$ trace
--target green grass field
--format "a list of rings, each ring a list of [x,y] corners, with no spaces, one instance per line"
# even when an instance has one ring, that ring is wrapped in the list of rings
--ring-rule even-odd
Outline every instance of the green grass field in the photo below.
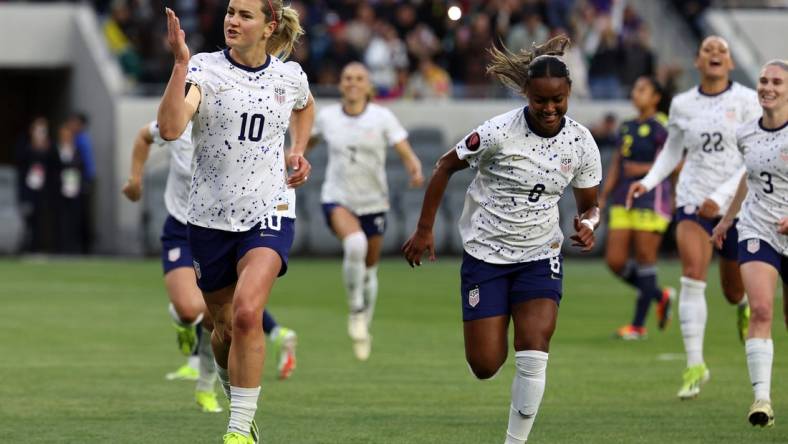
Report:
[[[458,294],[458,260],[448,259],[411,271],[403,261],[389,260],[381,264],[379,305],[373,330],[374,346],[370,362],[355,362],[346,333],[346,305],[341,285],[339,261],[293,259],[288,275],[276,284],[270,308],[279,321],[299,332],[298,368],[290,381],[275,381],[273,360],[269,360],[257,417],[265,443],[502,443],[505,432],[513,367],[511,359],[496,380],[479,382],[471,376],[464,362]],[[158,262],[114,260],[0,261],[0,443],[218,443],[226,425],[226,415],[200,414],[193,405],[193,383],[164,381],[163,375],[183,363],[175,347]],[[634,295],[611,277],[600,261],[567,261],[564,298],[550,355],[546,393],[529,443],[788,443],[788,394],[785,329],[777,315],[773,395],[778,424],[771,430],[753,429],[745,418],[752,397],[743,351],[735,332],[735,310],[724,304],[715,272],[710,280],[706,357],[713,376],[697,400],[682,402],[675,398],[684,364],[681,339],[676,321],[663,333],[658,332],[651,316],[649,340],[637,343],[613,341],[610,333],[630,318]],[[662,283],[678,283],[677,263],[661,264]]]

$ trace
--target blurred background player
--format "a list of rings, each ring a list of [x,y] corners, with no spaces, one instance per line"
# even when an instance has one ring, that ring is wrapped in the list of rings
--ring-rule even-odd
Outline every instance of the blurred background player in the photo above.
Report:
[[[215,403],[213,384],[215,380],[214,360],[209,341],[212,326],[209,319],[205,317],[206,307],[196,282],[191,253],[187,238],[186,215],[191,174],[191,163],[194,149],[191,140],[191,123],[178,139],[168,142],[161,138],[155,121],[139,129],[133,146],[130,176],[123,189],[124,195],[135,203],[142,197],[144,169],[152,143],[167,149],[169,154],[169,169],[164,197],[166,207],[169,214],[165,222],[161,238],[162,246],[162,263],[165,276],[165,286],[170,300],[169,311],[174,323],[179,350],[186,355],[192,354],[185,365],[166,375],[167,380],[198,380],[196,395],[198,404],[205,408]],[[297,338],[294,331],[285,327],[279,327],[274,317],[265,311],[263,321],[264,332],[274,347],[274,353],[278,355],[278,377],[283,380],[290,376],[296,365],[295,347]]]
[[[435,259],[432,226],[450,175],[471,166],[477,172],[467,192],[459,226],[465,250],[461,269],[461,291],[466,359],[474,375],[480,379],[489,379],[497,374],[507,357],[509,320],[513,320],[516,375],[513,381],[506,444],[524,444],[527,440],[544,393],[549,344],[556,325],[563,278],[561,247],[563,235],[559,226],[558,200],[567,186],[573,187],[578,213],[574,222],[573,244],[588,252],[594,245],[594,230],[599,222],[597,196],[601,173],[600,153],[588,129],[565,116],[572,83],[567,67],[560,57],[570,40],[561,35],[530,51],[522,51],[517,55],[491,48],[493,61],[488,68],[502,83],[528,99],[528,106],[497,116],[484,123],[440,159],[428,184],[417,229],[401,248],[410,266],[421,264],[421,256],[427,250],[431,261]]]
[[[293,188],[306,183],[311,166],[303,156],[314,119],[314,104],[305,74],[296,62],[284,62],[302,31],[296,10],[282,5],[281,0],[229,0],[223,26],[227,50],[191,56],[179,20],[173,11],[167,7],[168,42],[175,59],[170,79],[160,104],[157,119],[161,137],[166,140],[176,140],[193,121],[192,141],[194,148],[192,177],[187,214],[187,232],[198,284],[214,323],[212,343],[219,378],[230,401],[229,423],[223,438],[224,444],[246,444],[259,442],[259,433],[254,418],[260,393],[260,382],[266,353],[262,314],[277,276],[285,275],[295,226],[295,194]],[[283,146],[289,127],[292,144],[286,156]],[[295,171],[288,177],[288,166]]]
[[[788,295],[788,211],[788,62],[774,59],[762,68],[757,87],[758,98],[763,111],[762,117],[743,126],[737,133],[737,142],[746,166],[746,174],[741,180],[736,195],[727,212],[714,230],[713,240],[719,246],[723,243],[738,213],[740,218],[736,227],[738,231],[739,262],[752,313],[745,349],[748,368],[755,399],[747,415],[751,425],[772,426],[775,422],[770,396],[771,378],[774,349],[771,333],[775,293],[778,275],[782,279],[784,308]]]
[[[387,146],[393,146],[401,158],[410,179],[410,187],[420,187],[423,183],[421,163],[409,144],[406,131],[395,116],[388,109],[371,102],[372,88],[368,71],[362,63],[353,62],[344,67],[340,79],[341,103],[323,108],[317,113],[310,147],[321,137],[326,142],[328,149],[328,161],[321,196],[322,209],[329,227],[343,244],[343,276],[349,307],[348,330],[356,357],[362,361],[368,359],[371,349],[371,336],[368,331],[372,321],[378,290],[377,265],[380,258],[386,224],[386,213],[389,209],[389,196],[385,168]]]
[[[679,319],[687,357],[687,367],[683,374],[683,383],[677,395],[680,399],[689,399],[699,395],[701,384],[709,379],[710,374],[703,358],[703,340],[707,317],[705,294],[707,271],[712,258],[711,232],[714,226],[728,208],[743,170],[742,158],[736,147],[736,131],[742,124],[755,118],[759,113],[755,91],[730,80],[729,75],[734,66],[727,41],[717,36],[710,36],[703,40],[699,48],[695,63],[701,77],[700,85],[675,97],[671,104],[668,125],[668,139],[650,171],[642,180],[631,185],[627,198],[627,207],[631,208],[633,201],[653,189],[673,171],[682,159],[682,154],[686,148],[686,157],[678,179],[676,195],[676,239],[682,266],[681,288],[679,298]],[[743,342],[746,333],[749,312],[737,260],[736,231],[732,228],[726,240],[718,251],[720,256],[720,275],[723,292],[727,300],[738,307],[737,331]]]
[[[631,101],[638,112],[638,117],[622,123],[619,132],[618,150],[614,153],[600,197],[603,206],[610,199],[608,230],[605,252],[607,265],[621,280],[638,290],[633,322],[618,329],[615,336],[627,340],[644,339],[647,333],[644,323],[652,302],[657,303],[658,328],[664,329],[671,316],[671,303],[676,291],[669,287],[662,289],[658,286],[656,262],[662,237],[668,227],[672,213],[672,186],[669,179],[665,179],[653,190],[638,199],[630,210],[625,207],[627,192],[631,183],[645,176],[666,139],[667,106],[669,99],[662,87],[655,78],[644,76],[637,79],[631,92]],[[629,258],[634,252],[634,259]]]

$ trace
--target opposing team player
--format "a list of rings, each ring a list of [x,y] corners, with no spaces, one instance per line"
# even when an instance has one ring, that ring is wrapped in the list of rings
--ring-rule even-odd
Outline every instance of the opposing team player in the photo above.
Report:
[[[600,196],[602,205],[610,198],[607,241],[605,251],[608,267],[619,277],[638,291],[632,322],[618,329],[615,337],[627,340],[635,340],[645,338],[647,334],[644,323],[652,302],[657,304],[658,327],[663,330],[670,319],[672,300],[675,296],[675,290],[669,287],[662,289],[658,286],[656,261],[663,234],[668,228],[672,212],[672,186],[670,180],[664,180],[656,188],[637,200],[633,208],[627,209],[625,203],[627,192],[631,183],[645,176],[667,137],[665,109],[670,100],[656,78],[643,76],[636,81],[631,93],[631,100],[638,112],[637,118],[623,122],[620,128],[619,149],[614,153]],[[635,259],[629,259],[633,249]]]
[[[341,102],[318,111],[313,129],[312,146],[320,137],[326,141],[328,148],[328,161],[325,180],[322,186],[321,201],[326,222],[335,235],[341,240],[343,248],[343,276],[349,307],[348,330],[356,357],[360,360],[368,359],[371,349],[371,337],[369,329],[373,316],[378,290],[377,265],[379,261],[386,224],[386,213],[389,209],[388,190],[385,168],[387,146],[393,146],[401,158],[410,178],[410,186],[419,188],[423,183],[421,164],[407,140],[407,132],[388,109],[370,102],[372,87],[367,69],[361,63],[356,62],[346,65],[341,74],[339,88],[342,97]]]
[[[511,391],[511,402],[506,444],[524,444],[528,438],[544,392],[549,345],[556,323],[563,279],[558,201],[566,186],[573,187],[578,213],[574,221],[573,244],[588,252],[595,243],[594,229],[600,221],[597,200],[601,171],[599,151],[589,131],[566,115],[571,86],[567,65],[559,58],[569,41],[560,35],[540,47],[517,54],[492,49],[492,63],[487,69],[510,88],[528,98],[528,106],[494,117],[480,126],[438,161],[426,191],[418,227],[402,248],[409,265],[420,265],[423,253],[428,250],[431,261],[435,259],[432,229],[436,213],[449,178],[454,172],[470,167],[477,171],[467,193],[459,225],[465,250],[461,271],[461,292],[466,358],[474,374],[481,379],[492,378],[499,370],[507,356],[507,332],[510,319],[514,322],[515,375]]]
[[[752,313],[745,347],[750,379],[755,399],[748,413],[749,422],[754,425],[769,426],[774,425],[774,416],[770,396],[771,374],[774,351],[771,333],[776,282],[779,275],[783,285],[783,305],[788,299],[788,61],[774,60],[766,64],[761,71],[757,88],[758,97],[763,111],[762,117],[743,126],[737,133],[737,142],[746,166],[746,174],[742,179],[734,199],[725,215],[714,230],[713,239],[718,246],[723,243],[738,213],[740,217],[738,222],[739,258],[744,285],[747,292]]]
[[[230,402],[230,419],[223,443],[242,444],[259,442],[254,417],[260,392],[260,382],[265,354],[262,314],[275,280],[286,272],[288,255],[294,236],[295,201],[293,188],[304,184],[312,167],[303,156],[314,119],[314,105],[305,74],[297,63],[282,61],[290,53],[296,40],[303,32],[294,9],[283,6],[281,0],[230,0],[224,20],[224,34],[228,50],[190,56],[177,16],[168,8],[168,40],[175,59],[173,71],[159,107],[157,122],[162,139],[175,140],[193,122],[193,175],[187,214],[187,230],[198,284],[214,323],[212,344],[220,380]],[[286,156],[283,147],[288,126],[291,133],[291,146]],[[287,167],[294,171],[288,178]]]
[[[192,354],[186,364],[174,372],[167,375],[167,379],[197,379],[196,400],[204,411],[221,411],[216,402],[214,383],[216,378],[213,354],[210,345],[210,331],[213,326],[202,324],[206,310],[206,306],[196,282],[190,248],[188,243],[186,221],[193,149],[191,141],[191,123],[177,140],[168,142],[161,138],[155,120],[139,130],[134,141],[130,175],[123,189],[124,195],[132,201],[138,201],[142,196],[144,168],[152,143],[167,148],[170,160],[164,199],[168,214],[161,237],[162,247],[162,260],[165,284],[170,301],[169,312],[173,319],[179,348],[184,355]],[[280,380],[288,378],[294,369],[296,362],[295,357],[296,333],[285,327],[279,327],[273,316],[265,311],[263,321],[264,331],[279,357],[278,372]]]
[[[679,297],[679,319],[687,357],[687,367],[683,374],[683,382],[677,394],[680,399],[689,399],[698,396],[702,384],[708,380],[710,374],[703,358],[703,343],[707,314],[705,295],[707,272],[712,256],[710,237],[713,227],[728,208],[743,170],[742,158],[736,147],[736,131],[742,124],[755,118],[759,113],[755,91],[729,80],[729,73],[734,67],[727,42],[720,37],[710,36],[703,40],[698,51],[695,64],[701,75],[700,85],[675,97],[671,104],[668,125],[668,139],[650,171],[642,180],[631,185],[627,197],[627,206],[631,207],[634,200],[652,190],[670,174],[682,159],[682,153],[686,150],[685,162],[678,179],[676,194],[676,237],[682,268],[681,287]],[[749,312],[737,261],[736,231],[732,229],[720,250],[720,275],[724,295],[730,303],[738,306],[738,333],[743,342],[748,322]]]

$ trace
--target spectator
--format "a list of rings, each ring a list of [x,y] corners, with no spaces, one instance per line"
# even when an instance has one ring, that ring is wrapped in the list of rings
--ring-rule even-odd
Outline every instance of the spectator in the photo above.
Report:
[[[407,69],[408,65],[407,51],[404,43],[398,36],[396,31],[390,24],[380,21],[375,24],[375,34],[366,50],[363,60],[370,71],[370,78],[379,95],[383,97],[389,97],[396,88],[399,82],[398,75],[398,70]]]
[[[127,34],[130,26],[130,11],[124,0],[115,0],[112,5],[110,18],[106,20],[103,27],[104,35],[110,50],[117,58],[124,72],[130,80],[136,81],[140,77],[141,71],[141,61]]]
[[[590,128],[591,133],[600,150],[600,151],[616,149],[618,142],[618,126],[616,114],[609,113],[604,116],[603,120]]]
[[[25,232],[22,250],[28,252],[43,252],[48,250],[51,245],[52,218],[50,212],[52,208],[53,196],[53,186],[56,179],[56,162],[49,133],[49,127],[48,120],[43,117],[37,117],[32,121],[28,135],[21,140],[17,148],[17,154],[18,200],[20,209],[25,222]]]
[[[444,99],[450,97],[452,88],[451,79],[448,72],[435,63],[430,57],[424,55],[419,62],[418,69],[409,79],[404,94],[405,98],[422,99]]]
[[[625,91],[630,91],[638,78],[642,76],[654,76],[656,73],[656,57],[650,46],[650,32],[646,25],[642,24],[636,34],[624,40],[622,48],[623,65],[620,71],[622,87]]]
[[[517,52],[524,49],[528,50],[535,44],[540,44],[548,40],[549,31],[542,21],[540,16],[535,12],[532,11],[525,15],[523,21],[513,26],[506,40],[507,47],[514,52]]]
[[[56,252],[70,254],[78,254],[84,251],[84,207],[85,196],[83,192],[85,177],[85,165],[80,152],[75,143],[76,137],[68,123],[60,128],[57,147],[58,160],[57,171],[57,195],[55,207],[57,211]]]
[[[589,76],[589,85],[593,99],[619,99],[623,97],[620,81],[620,67],[622,60],[622,54],[618,42],[618,38],[612,28],[608,26],[602,32],[600,43],[590,63]]]
[[[82,229],[80,239],[82,243],[81,247],[82,253],[87,253],[91,250],[93,238],[93,204],[94,184],[96,177],[96,167],[92,142],[87,130],[89,122],[88,117],[83,113],[73,113],[66,124],[73,138],[73,144],[78,154],[80,177],[80,186],[79,207],[82,212],[80,225]]]

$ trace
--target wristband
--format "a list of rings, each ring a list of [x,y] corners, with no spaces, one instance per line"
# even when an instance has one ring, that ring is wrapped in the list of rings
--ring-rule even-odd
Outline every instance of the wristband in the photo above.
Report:
[[[580,222],[581,225],[585,225],[586,226],[593,232],[595,228],[593,223],[588,219],[582,219]]]

